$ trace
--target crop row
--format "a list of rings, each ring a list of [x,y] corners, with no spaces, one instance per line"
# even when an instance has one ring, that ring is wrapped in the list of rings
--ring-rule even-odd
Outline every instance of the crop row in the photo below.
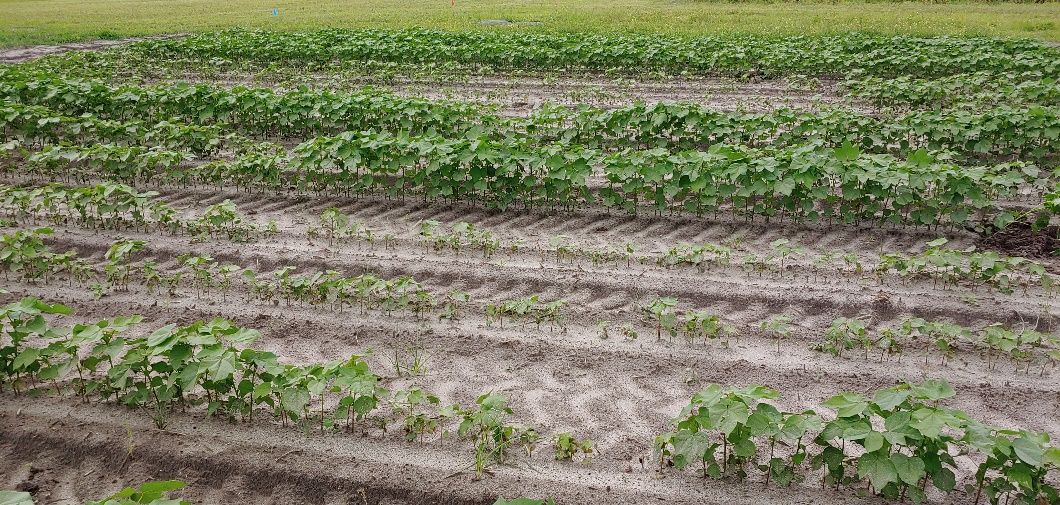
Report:
[[[45,106],[59,113],[77,116],[87,113],[104,119],[158,121],[182,118],[196,124],[226,123],[255,135],[276,135],[303,136],[350,129],[387,128],[418,131],[461,132],[482,120],[480,107],[470,104],[401,97],[389,92],[368,88],[351,92],[316,90],[304,87],[281,92],[268,88],[239,86],[231,87],[183,83],[146,86],[110,86],[105,81],[92,79],[67,79],[53,74],[5,68],[0,70],[0,94],[6,101]]]
[[[941,75],[972,71],[1039,71],[1048,76],[1060,72],[1060,51],[1039,42],[978,38],[951,38],[883,37],[861,34],[848,34],[819,37],[765,37],[743,36],[676,38],[654,35],[477,31],[449,32],[416,29],[391,31],[331,29],[311,32],[283,33],[268,31],[231,30],[176,39],[140,42],[131,49],[153,58],[194,57],[204,62],[212,59],[253,61],[263,63],[285,62],[296,65],[322,65],[338,61],[376,61],[415,64],[454,62],[466,65],[543,70],[580,69],[637,73],[656,70],[693,74],[842,74],[858,69],[878,75],[912,74]]]
[[[869,360],[871,351],[878,351],[881,363],[885,358],[896,358],[900,362],[906,348],[922,346],[938,349],[942,366],[963,347],[970,346],[972,350],[983,351],[989,369],[996,369],[1002,357],[1007,357],[1015,366],[1015,371],[1030,374],[1032,366],[1040,366],[1039,375],[1043,377],[1048,366],[1055,368],[1060,360],[1060,337],[1039,331],[1030,325],[1013,329],[997,322],[978,330],[942,321],[931,321],[916,317],[906,318],[897,324],[872,328],[863,320],[840,317],[811,344],[811,349],[841,357],[845,351],[862,351],[864,360]],[[721,341],[727,348],[731,339],[740,337],[741,333],[757,330],[762,337],[774,340],[780,354],[781,343],[794,337],[795,329],[790,316],[778,315],[759,322],[756,328],[739,328],[722,315],[699,309],[677,310],[678,300],[670,297],[657,297],[641,306],[641,311],[654,328],[657,340],[667,336],[671,342],[680,335],[693,347],[698,339],[706,346],[708,341]],[[617,329],[626,340],[635,340],[639,336],[634,325],[627,323]],[[597,323],[601,339],[611,335],[611,320]],[[925,365],[930,353],[925,353]]]
[[[127,487],[101,500],[91,500],[84,503],[84,505],[192,505],[187,500],[167,498],[169,493],[182,489],[186,484],[181,481],[171,480],[169,481],[149,481],[134,487]],[[0,505],[35,505],[32,494],[28,492],[0,490]]]
[[[231,160],[188,166],[188,153],[160,149],[114,145],[77,146],[47,145],[28,156],[28,166],[8,168],[18,173],[83,182],[98,177],[129,183],[231,183],[243,188],[287,189],[336,194],[369,194],[469,202],[493,208],[575,208],[597,204],[635,214],[648,207],[658,212],[685,212],[699,216],[726,213],[752,220],[759,217],[793,221],[989,227],[1003,228],[1022,215],[1000,206],[999,200],[1019,198],[1026,187],[1042,188],[1049,182],[1035,166],[1016,162],[991,166],[961,167],[918,150],[905,160],[885,155],[866,154],[849,144],[833,149],[814,144],[779,149],[718,145],[707,151],[671,152],[661,149],[606,154],[582,147],[530,147],[475,138],[411,137],[372,132],[344,133],[334,137],[319,137],[296,146],[289,156],[251,151]]]
[[[468,409],[456,404],[441,406],[439,398],[417,387],[390,391],[383,387],[383,378],[373,372],[362,355],[352,355],[348,359],[302,365],[283,364],[275,354],[249,347],[261,335],[256,330],[239,327],[223,318],[181,326],[170,324],[141,335],[128,335],[144,321],[141,316],[125,316],[64,328],[53,326],[49,319],[73,312],[67,307],[29,298],[0,308],[0,326],[6,338],[0,349],[0,387],[9,384],[16,396],[34,384],[50,385],[60,395],[66,386],[86,402],[92,397],[148,412],[158,428],[165,428],[173,411],[199,407],[206,414],[250,423],[261,410],[271,411],[284,425],[295,424],[307,432],[316,425],[321,432],[385,430],[396,417],[407,441],[423,441],[430,435],[452,435],[472,443],[475,453],[473,467],[480,478],[491,465],[507,461],[517,449],[531,455],[541,435],[533,428],[507,424],[507,416],[514,413],[503,395],[491,392],[480,395]],[[559,449],[571,442],[570,434],[558,434],[556,444]]]
[[[983,111],[960,110],[915,111],[892,117],[876,117],[840,108],[814,113],[785,109],[762,113],[718,112],[699,105],[683,103],[635,104],[615,109],[547,107],[526,118],[505,119],[474,105],[398,97],[386,92],[367,89],[350,93],[299,89],[280,94],[272,89],[181,84],[110,87],[101,81],[69,79],[0,68],[0,94],[7,103],[5,127],[6,137],[37,137],[54,130],[84,114],[120,121],[132,118],[146,122],[188,122],[205,125],[221,123],[249,135],[301,137],[371,129],[408,132],[412,135],[436,133],[446,137],[488,138],[494,141],[517,139],[520,144],[542,145],[559,144],[611,149],[634,145],[642,148],[705,149],[716,144],[745,144],[753,146],[794,145],[814,141],[837,147],[847,142],[873,152],[903,153],[921,149],[950,151],[962,159],[991,158],[1052,162],[1060,148],[1060,113],[1056,107],[999,105]],[[29,111],[40,116],[37,121],[17,120],[17,103],[47,107]]]
[[[166,481],[149,481],[134,487],[126,487],[115,493],[101,500],[89,500],[83,505],[193,505],[188,500],[169,498],[169,494],[182,489],[186,486],[185,482],[176,480]],[[0,505],[35,505],[32,494],[28,492],[0,490]],[[493,505],[556,505],[552,499],[538,500],[523,498],[517,498],[509,500],[499,497]]]
[[[637,255],[633,245],[628,243],[620,247],[598,248],[582,246],[563,236],[550,237],[547,249],[542,250],[542,261],[553,255],[558,263],[586,258],[595,264],[620,261],[656,264],[665,267],[691,266],[701,270],[737,266],[750,274],[772,273],[782,277],[789,274],[786,267],[799,260],[810,260],[813,277],[831,272],[857,276],[873,273],[881,284],[891,275],[906,279],[930,279],[942,289],[963,283],[984,284],[1005,293],[1036,286],[1051,294],[1059,287],[1056,278],[1040,263],[1019,257],[1004,256],[991,251],[978,251],[973,247],[959,250],[947,247],[945,238],[926,243],[923,251],[915,254],[885,253],[874,264],[858,256],[832,251],[808,258],[802,248],[782,238],[771,243],[769,252],[761,257],[751,253],[740,255],[736,245],[679,243],[659,253]],[[158,200],[156,192],[141,192],[122,184],[103,183],[92,186],[70,187],[53,184],[37,187],[0,186],[0,211],[20,221],[45,221],[56,226],[73,222],[88,228],[186,233],[200,239],[220,237],[241,242],[280,231],[275,223],[262,225],[248,221],[229,200],[209,207],[197,217],[186,219],[174,208]],[[522,246],[521,241],[503,240],[488,230],[465,223],[455,223],[448,232],[436,221],[417,222],[415,233],[424,245],[437,251],[451,249],[458,254],[465,249],[480,249],[486,259],[499,251],[518,252]],[[333,207],[320,214],[319,225],[307,228],[306,235],[309,240],[324,238],[331,244],[352,239],[373,245],[380,241],[385,249],[397,240],[392,233],[380,233],[365,224],[354,221]]]
[[[190,218],[179,216],[174,208],[154,198],[158,192],[140,192],[128,186],[112,183],[102,183],[92,186],[69,188],[54,184],[39,187],[29,190],[0,185],[0,207],[10,212],[17,219],[40,214],[55,224],[63,224],[73,221],[85,227],[111,229],[132,229],[187,234],[199,240],[222,237],[237,242],[244,242],[278,233],[276,221],[261,225],[248,221],[229,200],[209,206],[198,216]]]
[[[697,469],[704,477],[744,479],[753,472],[762,473],[766,482],[786,487],[805,480],[818,479],[823,487],[845,488],[879,495],[894,500],[925,502],[931,489],[948,495],[959,487],[956,473],[966,459],[976,468],[963,490],[970,503],[979,503],[984,495],[991,504],[1060,504],[1055,475],[1060,469],[1060,448],[1051,447],[1049,434],[986,425],[962,411],[941,405],[956,393],[946,381],[931,379],[919,384],[903,382],[868,395],[841,392],[822,403],[835,414],[826,416],[814,410],[782,411],[769,402],[779,399],[779,391],[755,385],[737,389],[711,384],[694,396],[672,423],[673,430],[656,437],[655,448],[661,465]]]
[[[1022,368],[1028,375],[1032,365],[1040,365],[1039,376],[1044,375],[1047,365],[1055,367],[1060,360],[1060,337],[1040,332],[1030,327],[1012,328],[996,323],[977,330],[942,321],[931,321],[915,317],[906,319],[895,325],[870,330],[864,322],[858,319],[838,318],[824,333],[819,341],[813,345],[813,349],[840,357],[846,351],[862,350],[867,361],[870,350],[877,349],[881,352],[880,359],[889,356],[895,356],[900,360],[906,347],[922,342],[934,347],[942,356],[941,364],[945,364],[946,360],[955,356],[961,346],[967,344],[985,350],[988,368],[996,369],[1001,357],[1006,357],[1016,364],[1015,372]]]
[[[63,142],[76,144],[113,143],[125,146],[147,146],[170,150],[185,150],[199,156],[214,155],[228,144],[249,141],[224,132],[225,126],[221,124],[204,126],[164,121],[149,125],[137,120],[125,121],[102,119],[88,113],[77,116],[64,116],[42,106],[5,102],[0,104],[0,130],[8,141],[15,140],[29,147]]]
[[[1019,163],[982,167],[958,167],[919,151],[905,161],[885,155],[869,155],[848,144],[832,150],[815,144],[771,150],[722,145],[703,151],[670,152],[661,149],[605,154],[584,147],[531,149],[479,139],[448,139],[437,137],[406,137],[382,133],[350,133],[314,139],[295,147],[287,167],[297,175],[294,186],[318,191],[386,194],[401,197],[409,193],[435,199],[468,201],[502,209],[512,206],[570,208],[597,203],[633,213],[646,206],[661,211],[715,214],[725,211],[752,219],[757,216],[797,221],[862,222],[963,225],[970,221],[1012,221],[1007,212],[996,207],[996,199],[1015,195],[1025,186],[1038,184],[1039,169]],[[599,172],[605,181],[602,187],[591,178]]]
[[[349,277],[335,269],[297,274],[294,266],[286,266],[267,273],[229,263],[221,263],[207,255],[179,254],[176,267],[164,267],[151,258],[133,261],[148,245],[142,240],[117,239],[105,252],[103,266],[94,266],[75,252],[54,253],[43,242],[53,232],[47,227],[4,234],[0,243],[0,267],[20,275],[24,281],[46,283],[57,276],[69,275],[71,285],[89,286],[100,297],[112,291],[128,291],[130,282],[140,283],[150,295],[165,290],[172,296],[184,286],[193,289],[198,297],[218,291],[225,300],[240,278],[247,302],[303,304],[340,311],[353,306],[363,314],[373,310],[389,316],[406,313],[420,320],[436,313],[439,320],[455,320],[461,318],[471,297],[457,288],[444,293],[432,292],[409,275],[386,280],[369,272]],[[887,356],[901,357],[905,348],[924,340],[942,353],[942,365],[965,343],[985,350],[990,368],[997,366],[997,356],[1008,356],[1029,374],[1031,365],[1039,364],[1043,375],[1047,366],[1060,360],[1060,338],[1029,328],[1010,329],[996,323],[978,331],[948,323],[911,318],[894,327],[876,328],[873,333],[861,320],[840,318],[811,347],[840,357],[847,350],[862,349],[867,360],[871,349],[880,350],[880,360]],[[748,330],[728,323],[722,317],[703,310],[676,311],[677,299],[665,297],[652,300],[640,308],[646,320],[655,330],[658,339],[683,335],[690,345],[722,338],[725,343]],[[538,294],[484,305],[485,325],[498,324],[503,328],[504,320],[565,328],[565,300],[544,301]],[[757,329],[764,337],[775,339],[779,353],[781,340],[790,339],[794,333],[790,318],[778,316],[762,322]],[[627,341],[638,338],[638,332],[630,322],[617,329]],[[599,337],[606,339],[610,334],[611,321],[598,321]]]
[[[628,146],[700,149],[721,143],[736,143],[757,146],[787,146],[816,141],[833,147],[848,143],[873,152],[905,153],[919,149],[948,151],[966,159],[989,157],[1030,161],[1053,159],[1060,144],[1060,108],[1035,105],[1023,106],[998,105],[979,111],[961,109],[919,110],[892,116],[877,117],[840,108],[811,112],[789,109],[758,113],[720,112],[701,105],[682,103],[656,103],[651,105],[635,104],[612,109],[551,107],[543,108],[530,117],[526,130],[552,140],[604,147]]]
[[[1015,73],[998,73],[982,71],[971,73],[954,75],[933,79],[916,76],[903,76],[892,78],[853,75],[842,84],[848,96],[870,100],[876,105],[905,109],[909,108],[988,107],[999,102],[1010,104],[1037,104],[1052,107],[1060,105],[1060,83],[1055,76],[1046,78],[1039,72]]]
[[[447,424],[457,424],[455,435],[475,445],[475,469],[480,476],[489,466],[506,461],[517,447],[531,454],[539,438],[537,431],[505,422],[512,411],[504,397],[496,393],[481,394],[471,407],[441,406],[438,398],[417,387],[389,392],[361,355],[326,363],[295,365],[281,363],[275,354],[250,347],[259,332],[219,319],[182,326],[168,325],[138,336],[133,330],[143,321],[139,316],[126,316],[63,328],[53,326],[48,320],[71,312],[69,308],[28,298],[0,309],[4,340],[0,350],[0,381],[18,394],[34,383],[51,386],[61,395],[64,386],[86,400],[91,396],[147,412],[161,428],[176,409],[198,408],[207,414],[250,423],[259,410],[272,411],[284,424],[293,423],[307,432],[315,426],[321,431],[381,429],[396,416],[408,441],[448,431]],[[939,404],[955,394],[944,380],[928,380],[921,384],[904,383],[877,391],[871,398],[846,391],[823,402],[835,416],[812,411],[782,412],[771,404],[780,394],[762,386],[731,389],[712,384],[696,395],[673,423],[674,431],[658,436],[654,445],[661,465],[701,468],[705,476],[743,478],[756,469],[779,486],[810,478],[820,478],[823,484],[850,488],[869,487],[873,492],[895,499],[907,496],[922,502],[929,484],[946,493],[957,486],[957,458],[970,458],[978,467],[967,492],[984,493],[992,500],[1015,499],[1017,503],[1057,503],[1058,497],[1049,475],[1060,466],[1060,449],[1050,446],[1048,434],[987,426],[962,412]]]
[[[983,108],[999,102],[1014,104],[1060,105],[1060,89],[1055,75],[1047,76],[1038,70],[1018,71],[979,70],[938,76],[922,72],[900,75],[881,75],[862,69],[855,69],[845,73],[845,80],[839,90],[849,97],[868,99],[878,106],[899,109],[957,107]],[[104,52],[76,52],[35,61],[26,67],[73,77],[93,77],[132,82],[150,82],[187,78],[189,74],[203,80],[224,79],[225,74],[260,76],[260,68],[252,60],[211,58],[208,66],[193,54],[172,55],[162,60],[135,46],[131,49],[121,49]],[[300,62],[288,62],[270,67],[268,79],[301,82],[307,70],[316,78],[326,76],[325,82],[339,82],[348,77],[355,79],[367,75],[383,79],[403,70],[402,63],[372,61],[361,67],[356,64],[320,67],[311,63],[307,67],[299,67]],[[415,66],[415,75],[437,74],[452,78],[468,71],[457,63],[446,63]],[[795,75],[795,79],[804,79],[803,75]]]

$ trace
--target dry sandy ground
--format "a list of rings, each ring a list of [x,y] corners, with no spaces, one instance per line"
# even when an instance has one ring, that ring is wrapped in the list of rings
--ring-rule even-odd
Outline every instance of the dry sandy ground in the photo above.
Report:
[[[936,235],[920,231],[740,225],[661,217],[606,216],[590,210],[571,214],[494,212],[460,206],[168,189],[164,198],[179,208],[198,208],[230,198],[260,223],[276,218],[282,231],[276,238],[245,245],[130,232],[60,229],[50,243],[56,251],[72,248],[102,264],[104,250],[119,236],[149,240],[146,256],[174,268],[178,253],[193,252],[262,271],[293,264],[303,272],[333,269],[352,274],[369,271],[388,276],[410,274],[437,294],[458,287],[473,297],[462,319],[452,322],[332,311],[318,307],[254,302],[240,286],[224,300],[219,294],[197,297],[186,287],[176,297],[148,295],[142,285],[96,300],[89,291],[57,282],[41,287],[9,281],[7,301],[30,293],[76,306],[78,320],[133,313],[145,315],[145,328],[223,316],[264,332],[258,345],[293,363],[336,359],[373,348],[370,361],[391,388],[419,385],[448,402],[470,403],[482,391],[500,391],[512,401],[516,421],[549,433],[568,431],[595,440],[601,452],[589,465],[554,463],[547,447],[480,482],[463,470],[471,461],[470,447],[454,440],[407,444],[397,435],[306,434],[265,420],[249,425],[177,415],[165,433],[154,429],[147,415],[113,406],[87,406],[47,393],[32,401],[5,395],[0,410],[0,456],[10,463],[0,469],[0,487],[38,485],[46,503],[71,503],[146,478],[182,478],[191,484],[184,496],[206,503],[249,501],[288,503],[488,503],[498,494],[552,495],[564,503],[843,503],[851,496],[805,484],[794,490],[762,489],[761,483],[704,482],[689,474],[654,469],[651,440],[696,390],[713,381],[731,385],[764,384],[785,392],[778,404],[789,409],[815,407],[837,390],[872,391],[901,379],[947,378],[959,393],[951,403],[988,422],[1060,433],[1060,385],[1054,369],[1024,376],[1005,364],[990,372],[979,354],[969,349],[943,368],[927,349],[912,349],[902,361],[827,356],[808,349],[835,316],[860,317],[874,324],[893,324],[908,316],[942,318],[968,325],[1037,320],[1051,328],[1060,301],[1038,294],[1004,295],[966,288],[939,290],[926,283],[877,285],[872,279],[834,273],[814,280],[805,259],[783,276],[747,274],[737,268],[706,270],[633,264],[556,264],[547,248],[548,238],[562,234],[583,245],[633,242],[645,255],[682,241],[723,242],[739,236],[741,250],[764,255],[771,240],[786,236],[814,253],[826,250],[856,251],[867,262],[881,251],[910,251]],[[707,309],[737,326],[744,336],[730,345],[658,341],[638,308],[656,294],[678,297],[681,308]],[[523,249],[484,260],[479,254],[429,251],[417,242],[412,226],[422,219],[469,222],[490,229],[504,240],[524,239]],[[569,301],[567,329],[485,325],[484,304],[536,293]],[[337,206],[359,221],[396,238],[388,250],[351,241],[331,246],[305,238],[305,229],[329,206]],[[430,356],[427,376],[396,378],[388,356],[411,346],[422,347]],[[799,331],[780,348],[756,330],[757,322],[777,314],[791,315]],[[600,339],[597,321],[635,322],[641,337],[631,342],[617,335]],[[973,237],[955,235],[954,244],[970,244]]]
[[[615,108],[633,103],[686,102],[724,111],[766,112],[780,108],[791,108],[811,111],[841,104],[849,108],[863,112],[874,111],[870,105],[842,96],[838,81],[826,79],[797,83],[783,79],[747,80],[719,77],[674,77],[639,79],[590,75],[562,75],[545,77],[532,75],[499,76],[493,75],[435,75],[423,77],[398,76],[382,79],[370,75],[308,73],[293,77],[270,74],[255,76],[240,72],[213,73],[207,76],[191,71],[179,74],[179,80],[229,85],[247,85],[285,88],[303,85],[332,89],[354,89],[368,85],[389,90],[403,96],[466,101],[497,106],[497,113],[506,116],[525,116],[547,104],[571,106],[584,105],[605,108]]]
[[[90,291],[59,280],[43,286],[7,280],[0,303],[33,294],[77,308],[76,321],[136,313],[146,317],[142,329],[221,316],[263,331],[258,345],[292,364],[332,360],[373,349],[369,361],[390,389],[418,385],[449,403],[469,404],[481,393],[494,390],[508,397],[515,412],[511,420],[548,434],[565,431],[595,440],[600,453],[588,464],[555,462],[546,441],[536,452],[480,481],[466,470],[472,459],[471,445],[451,438],[410,444],[398,433],[304,433],[261,415],[253,424],[232,423],[192,413],[174,416],[166,430],[156,430],[147,414],[111,405],[85,405],[45,390],[32,399],[0,393],[0,488],[35,488],[38,503],[73,504],[149,479],[179,478],[190,484],[181,495],[198,503],[368,504],[429,503],[491,503],[499,495],[554,496],[558,503],[779,504],[842,504],[855,499],[851,492],[822,490],[813,477],[789,490],[764,485],[756,474],[747,482],[703,480],[689,472],[659,471],[651,456],[653,439],[697,390],[712,382],[738,386],[761,383],[784,393],[777,406],[787,409],[815,408],[837,391],[869,392],[903,379],[946,378],[959,393],[950,403],[989,423],[1041,430],[1060,437],[1060,369],[1015,374],[1009,362],[989,371],[982,354],[967,347],[944,366],[927,346],[910,349],[901,362],[853,353],[838,359],[809,349],[836,316],[858,317],[874,325],[894,324],[911,315],[974,326],[1037,320],[1044,329],[1055,329],[1060,301],[1036,291],[1008,295],[967,287],[937,289],[929,282],[878,282],[869,275],[812,274],[811,257],[826,251],[854,252],[869,266],[881,252],[913,251],[943,233],[927,230],[754,224],[683,217],[608,215],[595,208],[568,213],[495,211],[433,203],[241,193],[214,189],[157,188],[173,206],[195,212],[230,197],[255,222],[278,221],[280,235],[245,245],[214,241],[196,243],[185,237],[60,226],[49,243],[56,250],[74,249],[100,266],[107,246],[119,237],[146,239],[149,247],[139,256],[176,269],[180,253],[204,254],[264,273],[288,264],[308,273],[331,268],[352,275],[369,271],[385,276],[412,275],[435,294],[461,288],[472,296],[462,318],[453,322],[285,304],[255,302],[238,280],[232,293],[197,296],[186,286],[174,296],[148,294],[141,285],[97,299]],[[430,81],[397,83],[394,88],[413,94],[489,100],[518,115],[548,100],[615,105],[635,100],[690,99],[721,108],[770,107],[786,102],[808,107],[834,98],[832,91],[796,92],[779,83],[730,83],[706,80],[632,84],[618,81],[484,78],[450,90]],[[743,254],[767,255],[771,241],[787,237],[807,251],[782,274],[757,275],[733,266],[706,270],[635,263],[556,263],[548,243],[557,234],[598,249],[633,242],[639,255],[658,254],[682,241],[736,244],[735,264]],[[707,309],[735,326],[742,336],[728,344],[658,340],[639,308],[655,296],[675,296],[681,309]],[[522,239],[522,249],[485,259],[478,252],[429,251],[415,238],[414,224],[430,218],[448,224],[465,221],[490,230],[507,243]],[[567,301],[565,329],[485,323],[484,305],[531,294]],[[396,241],[390,248],[350,240],[334,245],[306,239],[307,229],[332,205]],[[414,346],[430,356],[426,376],[398,378],[389,357]],[[792,317],[797,332],[779,347],[757,329],[760,321],[781,314]],[[628,341],[615,330],[626,321],[635,325],[640,338]],[[977,243],[973,234],[947,234],[958,248]],[[972,463],[962,456],[958,488],[970,478]],[[600,338],[599,321],[612,321],[611,338]],[[957,491],[942,500],[963,504],[971,499]]]
[[[153,37],[144,37],[109,40],[101,40],[53,45],[43,45],[9,48],[0,49],[0,63],[17,63],[30,60],[44,56],[74,51],[90,51],[111,48],[143,40],[162,39],[184,36],[176,34]]]

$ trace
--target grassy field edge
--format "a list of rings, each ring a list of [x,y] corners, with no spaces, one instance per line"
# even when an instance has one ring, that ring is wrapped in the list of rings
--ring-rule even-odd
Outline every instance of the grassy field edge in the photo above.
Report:
[[[263,2],[259,0],[237,0],[221,3],[199,0],[100,0],[92,3],[69,0],[0,0],[0,47],[9,47],[184,32],[197,32],[236,27],[300,30],[328,27],[363,28],[399,28],[416,26],[454,30],[528,30],[659,33],[675,35],[739,34],[784,35],[818,35],[855,31],[888,35],[942,35],[1020,37],[1060,41],[1060,2],[1036,4],[1026,3],[963,2],[938,4],[915,2],[858,2],[740,3],[675,0],[661,3],[648,0],[621,0],[602,2],[595,0],[531,0],[519,3],[508,0],[442,0],[428,3],[409,0],[367,0],[356,3],[323,0]]]

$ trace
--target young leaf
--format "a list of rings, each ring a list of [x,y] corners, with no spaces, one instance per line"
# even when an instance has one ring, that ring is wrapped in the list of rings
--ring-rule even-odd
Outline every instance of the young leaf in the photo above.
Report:
[[[898,481],[898,472],[894,464],[887,454],[880,452],[870,452],[863,455],[858,459],[857,466],[857,470],[859,478],[868,478],[877,491],[882,490],[887,484]]]

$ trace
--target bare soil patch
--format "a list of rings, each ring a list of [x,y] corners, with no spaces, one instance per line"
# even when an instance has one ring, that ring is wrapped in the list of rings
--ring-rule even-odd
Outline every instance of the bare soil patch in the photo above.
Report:
[[[301,273],[333,269],[349,274],[371,271],[387,276],[412,275],[433,290],[464,289],[473,297],[464,317],[454,322],[328,309],[305,305],[254,301],[242,287],[227,294],[150,294],[141,285],[97,299],[89,290],[57,282],[44,286],[7,281],[3,303],[27,295],[46,297],[79,308],[76,317],[87,321],[131,312],[145,315],[144,329],[222,316],[263,331],[259,346],[292,363],[326,361],[374,349],[370,362],[392,389],[420,385],[448,402],[468,403],[484,391],[500,391],[511,399],[516,421],[548,432],[569,431],[596,441],[600,454],[588,465],[554,462],[547,447],[479,482],[466,470],[472,454],[465,443],[450,439],[409,444],[397,433],[332,434],[302,433],[268,419],[250,425],[175,413],[166,431],[155,430],[146,414],[110,405],[85,405],[43,391],[34,401],[5,394],[0,411],[0,456],[11,463],[0,469],[0,487],[29,486],[51,501],[96,497],[127,483],[158,478],[179,478],[191,483],[186,496],[203,504],[255,500],[272,503],[490,503],[497,495],[552,495],[563,503],[846,503],[850,496],[804,482],[794,490],[763,488],[760,482],[705,482],[691,474],[656,468],[650,442],[695,391],[712,382],[739,385],[761,383],[785,392],[778,405],[786,409],[815,408],[837,390],[869,392],[903,379],[946,378],[958,392],[952,404],[990,423],[1060,433],[1060,384],[1055,367],[1015,375],[1007,364],[990,371],[982,354],[967,348],[943,367],[929,346],[909,349],[901,361],[857,352],[839,359],[808,349],[835,316],[858,317],[875,324],[891,324],[913,315],[971,325],[1038,319],[1051,328],[1060,301],[1033,293],[1006,295],[968,288],[938,289],[927,283],[885,283],[836,275],[812,276],[808,262],[796,263],[787,273],[762,277],[732,269],[663,268],[656,265],[558,263],[550,259],[549,238],[561,234],[588,245],[630,240],[647,252],[681,240],[716,241],[742,237],[745,249],[763,254],[776,237],[787,237],[813,250],[842,249],[865,255],[915,249],[930,233],[911,229],[881,230],[756,226],[648,216],[610,216],[594,213],[494,212],[462,206],[164,189],[167,202],[192,212],[229,197],[261,222],[276,218],[282,231],[276,237],[249,244],[193,241],[185,237],[60,226],[52,242],[56,250],[74,249],[100,266],[107,246],[119,237],[144,238],[150,246],[142,255],[175,268],[178,254],[191,251],[262,271],[294,264]],[[727,344],[658,340],[639,307],[655,294],[676,296],[683,306],[718,312],[741,329],[741,337]],[[460,254],[430,250],[419,243],[412,229],[422,219],[465,221],[523,241],[521,252],[485,259],[472,251]],[[569,301],[565,328],[486,324],[484,304],[536,293]],[[394,239],[393,246],[308,241],[304,232],[331,205]],[[429,357],[427,375],[413,378],[394,375],[391,355],[410,346],[423,349]],[[778,313],[792,317],[798,331],[780,347],[755,329],[758,322]],[[596,324],[602,319],[635,324],[639,339],[601,338]],[[975,237],[952,235],[955,244],[971,244]],[[968,497],[955,492],[949,500],[957,504]]]

